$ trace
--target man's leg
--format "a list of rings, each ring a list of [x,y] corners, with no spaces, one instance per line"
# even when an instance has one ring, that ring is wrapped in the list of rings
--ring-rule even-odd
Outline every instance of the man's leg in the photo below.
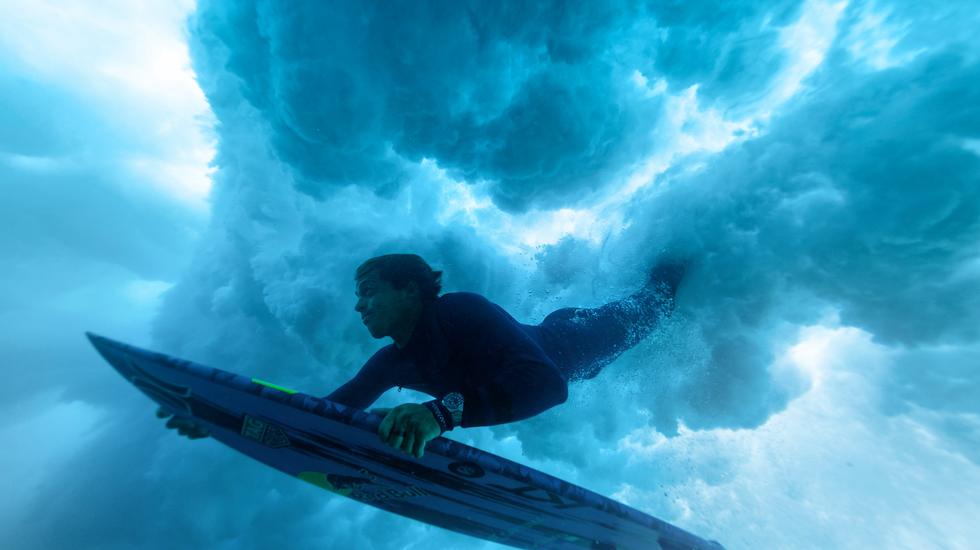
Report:
[[[568,380],[591,379],[604,367],[648,336],[659,323],[670,316],[674,306],[673,298],[684,271],[684,264],[674,261],[664,261],[654,268],[646,285],[635,293],[623,299],[595,308],[563,308],[549,314],[539,326],[541,344]]]

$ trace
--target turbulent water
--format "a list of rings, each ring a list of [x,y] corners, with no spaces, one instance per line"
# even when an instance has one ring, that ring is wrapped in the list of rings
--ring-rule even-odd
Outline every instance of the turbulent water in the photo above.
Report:
[[[568,403],[522,423],[453,432],[452,437],[577,483],[732,548],[970,548],[978,538],[980,453],[980,18],[972,2],[350,2],[214,0],[165,8],[39,4],[31,11],[0,3],[0,134],[0,251],[11,260],[0,275],[0,352],[5,374],[0,432],[15,450],[0,460],[15,504],[3,504],[2,531],[20,547],[57,548],[496,548],[500,547],[390,515],[300,484],[209,441],[187,442],[161,430],[147,401],[129,390],[80,341],[83,328],[323,396],[348,379],[382,342],[372,340],[353,310],[353,269],[370,255],[414,251],[444,272],[445,291],[478,291],[528,324],[563,306],[597,306],[635,291],[659,255],[691,258],[672,319],[592,380],[572,384]],[[378,405],[418,400],[422,395],[392,391]]]

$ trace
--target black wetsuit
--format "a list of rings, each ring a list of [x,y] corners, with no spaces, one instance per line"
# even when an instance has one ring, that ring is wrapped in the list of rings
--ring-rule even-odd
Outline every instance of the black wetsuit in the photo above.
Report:
[[[441,397],[451,392],[462,392],[465,402],[461,427],[501,424],[530,417],[567,400],[567,381],[594,377],[606,365],[646,336],[668,310],[669,298],[654,292],[644,290],[624,299],[594,309],[564,308],[549,314],[540,325],[522,325],[500,307],[478,294],[463,292],[445,294],[425,304],[408,344],[400,350],[393,344],[383,347],[369,359],[355,377],[325,398],[363,410],[389,389],[398,386]]]

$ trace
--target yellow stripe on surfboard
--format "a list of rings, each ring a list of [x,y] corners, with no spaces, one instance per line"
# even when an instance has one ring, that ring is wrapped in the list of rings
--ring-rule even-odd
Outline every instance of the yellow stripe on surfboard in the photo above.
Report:
[[[350,488],[338,488],[332,485],[325,474],[320,472],[305,471],[300,473],[295,476],[302,480],[340,495],[349,497],[353,490]]]

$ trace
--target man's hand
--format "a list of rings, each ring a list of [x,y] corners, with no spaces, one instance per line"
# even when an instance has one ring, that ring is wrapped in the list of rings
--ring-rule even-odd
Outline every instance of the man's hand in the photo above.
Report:
[[[161,406],[155,413],[158,418],[171,418],[166,422],[166,427],[170,429],[176,429],[180,435],[188,437],[190,439],[198,439],[210,436],[210,432],[203,426],[190,420],[173,416]]]
[[[399,406],[389,411],[379,426],[378,434],[382,441],[396,449],[399,449],[418,458],[422,457],[424,453],[424,447],[427,442],[441,435],[441,428],[429,410],[424,405],[408,403]]]

